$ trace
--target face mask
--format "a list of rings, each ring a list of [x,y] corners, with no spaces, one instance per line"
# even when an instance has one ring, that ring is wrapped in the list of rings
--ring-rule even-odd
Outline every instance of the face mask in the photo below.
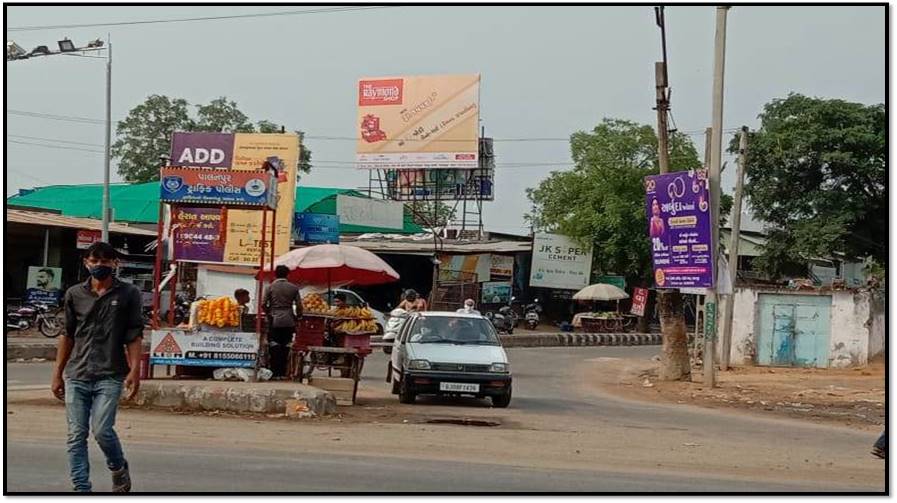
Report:
[[[99,265],[93,267],[89,269],[90,274],[93,278],[101,281],[111,276],[113,272],[113,268],[110,266]]]

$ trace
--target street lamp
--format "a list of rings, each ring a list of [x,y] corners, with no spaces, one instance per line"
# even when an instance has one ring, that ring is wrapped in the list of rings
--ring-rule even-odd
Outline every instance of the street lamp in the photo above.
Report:
[[[27,59],[33,57],[96,51],[106,49],[106,120],[104,174],[102,209],[102,241],[109,242],[109,224],[111,219],[110,196],[111,132],[111,78],[112,70],[111,43],[104,44],[102,40],[98,39],[91,41],[84,47],[77,47],[70,39],[66,38],[57,42],[60,51],[52,51],[45,45],[41,45],[28,52],[13,41],[7,41],[6,62]]]

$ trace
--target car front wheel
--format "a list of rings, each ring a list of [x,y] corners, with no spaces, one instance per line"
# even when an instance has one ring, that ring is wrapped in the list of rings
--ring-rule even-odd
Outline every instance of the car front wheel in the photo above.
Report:
[[[512,393],[510,387],[505,394],[499,395],[491,397],[493,407],[502,408],[508,407],[511,400]]]
[[[399,386],[399,399],[400,403],[405,404],[413,404],[416,398],[416,394],[410,389],[407,378],[403,378]]]

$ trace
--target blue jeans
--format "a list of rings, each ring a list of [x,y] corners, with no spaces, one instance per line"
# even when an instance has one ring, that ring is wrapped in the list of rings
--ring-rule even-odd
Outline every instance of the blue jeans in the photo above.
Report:
[[[65,380],[65,399],[68,428],[67,451],[74,490],[80,492],[91,490],[87,441],[89,431],[91,430],[106,459],[109,470],[119,470],[126,464],[119,439],[113,428],[119,401],[123,387],[123,378],[104,378],[95,381],[73,380]]]

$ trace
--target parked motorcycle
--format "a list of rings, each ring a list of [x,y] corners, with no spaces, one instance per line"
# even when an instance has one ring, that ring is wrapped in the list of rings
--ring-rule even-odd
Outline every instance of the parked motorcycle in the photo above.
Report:
[[[61,310],[41,303],[24,304],[18,308],[8,309],[6,313],[5,332],[12,330],[20,330],[24,331],[36,326],[41,334],[49,338],[54,338],[60,335],[64,327],[64,318]]]
[[[515,326],[517,323],[517,317],[510,306],[503,306],[496,312],[487,312],[485,316],[499,333],[512,334]]]
[[[173,326],[176,326],[189,320],[191,303],[183,294],[177,294],[175,298],[175,304],[173,312],[174,316],[173,321]],[[164,314],[161,321],[168,322],[170,310]]]
[[[537,298],[533,302],[524,307],[525,316],[524,314],[526,326],[530,330],[535,330],[540,322],[540,313],[542,312],[542,308]]]

